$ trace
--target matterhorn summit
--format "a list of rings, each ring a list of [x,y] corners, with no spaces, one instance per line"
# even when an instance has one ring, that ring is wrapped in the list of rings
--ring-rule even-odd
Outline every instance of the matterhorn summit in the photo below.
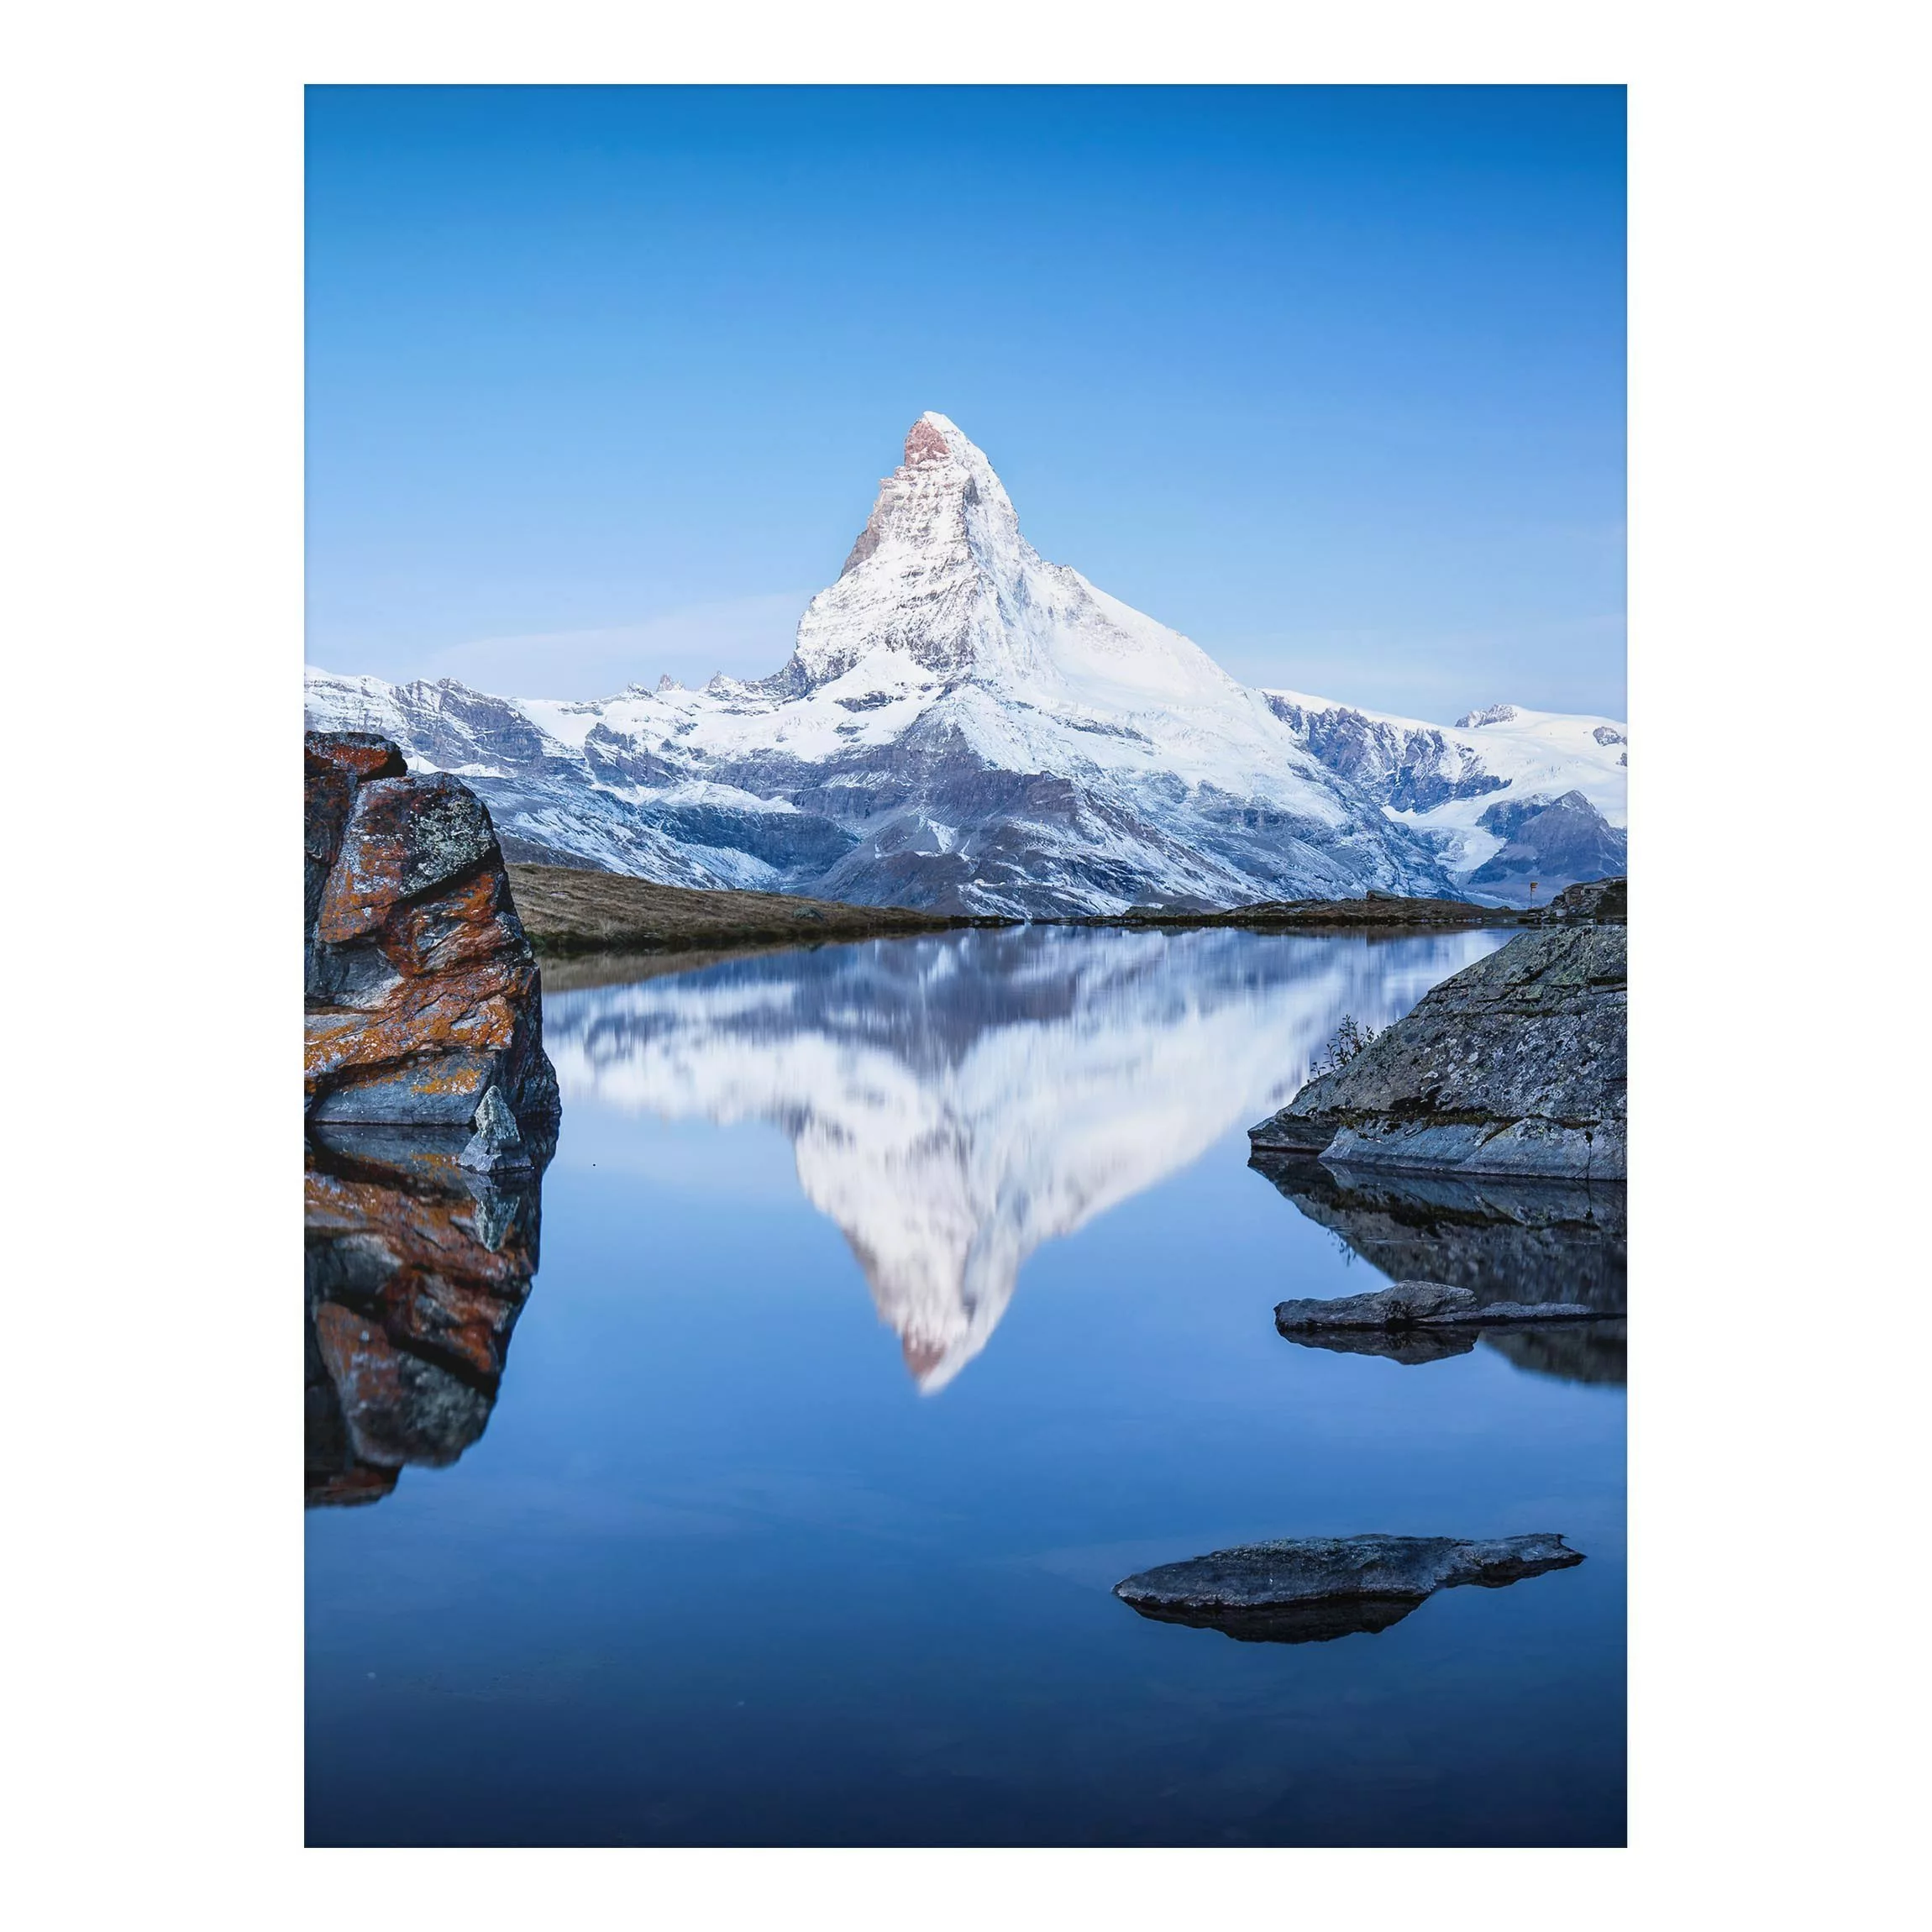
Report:
[[[1263,898],[1453,891],[1450,864],[1483,848],[1481,831],[1437,837],[1322,753],[1333,733],[1309,730],[1309,705],[1242,687],[1191,641],[1036,553],[990,461],[947,417],[929,411],[916,421],[838,575],[802,612],[790,660],[769,677],[748,682],[720,677],[700,691],[640,684],[597,702],[489,697],[450,680],[405,685],[309,673],[312,726],[378,730],[402,743],[413,770],[452,769],[486,797],[510,856],[630,872],[675,884],[782,890],[857,901],[1017,915],[1108,913],[1147,903],[1226,906]]]

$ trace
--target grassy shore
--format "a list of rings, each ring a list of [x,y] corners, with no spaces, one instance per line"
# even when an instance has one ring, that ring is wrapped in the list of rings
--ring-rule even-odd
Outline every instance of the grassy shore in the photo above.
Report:
[[[551,958],[617,954],[646,956],[912,934],[969,927],[995,927],[1015,923],[1002,918],[937,914],[897,907],[874,907],[768,893],[680,888],[609,873],[515,863],[508,866],[517,910],[538,954]]]
[[[1526,916],[1520,911],[1436,898],[1395,896],[1371,892],[1363,899],[1262,901],[1225,911],[1187,911],[1137,908],[1118,915],[1084,916],[1064,922],[1087,926],[1186,927],[1234,927],[1262,931],[1326,927],[1492,927],[1521,923]]]
[[[622,874],[516,862],[508,867],[518,913],[537,950],[552,965],[545,978],[553,989],[645,978],[731,953],[806,944],[1016,924],[1014,920],[819,900],[787,895],[675,887]],[[1227,911],[1140,908],[1113,916],[1067,916],[1053,923],[1092,927],[1181,928],[1230,927],[1265,931],[1347,927],[1389,932],[1420,927],[1499,926],[1525,922],[1523,912],[1441,899],[1371,895],[1362,899],[1262,902]]]

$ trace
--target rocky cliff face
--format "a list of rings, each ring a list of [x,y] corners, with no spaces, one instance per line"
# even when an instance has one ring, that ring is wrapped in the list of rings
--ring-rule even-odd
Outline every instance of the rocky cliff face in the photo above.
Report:
[[[551,1117],[558,1107],[554,1074],[543,1050],[538,963],[512,903],[507,877],[489,813],[470,788],[449,775],[409,777],[396,744],[373,735],[309,732],[305,747],[305,1107],[311,1122],[468,1126],[492,1088],[517,1116]]]
[[[1551,929],[1525,934],[1433,989],[1411,1012],[1341,1068],[1310,1083],[1278,1113],[1250,1131],[1257,1151],[1314,1152],[1335,1166],[1582,1180],[1621,1180],[1625,1174],[1626,931],[1620,927]]]

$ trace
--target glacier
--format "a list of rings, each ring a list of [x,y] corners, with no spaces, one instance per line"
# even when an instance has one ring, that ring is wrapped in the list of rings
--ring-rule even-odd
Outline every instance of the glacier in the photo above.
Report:
[[[1453,731],[1238,683],[1194,643],[1035,552],[990,460],[948,417],[930,411],[916,422],[837,579],[806,605],[789,662],[763,680],[717,677],[698,691],[664,680],[592,701],[495,697],[449,680],[402,683],[308,670],[305,704],[311,728],[375,730],[399,743],[413,771],[451,771],[485,797],[510,858],[628,872],[670,884],[795,892],[830,899],[1025,917],[1116,913],[1140,905],[1203,910],[1271,898],[1425,893],[1506,901],[1570,879],[1545,854],[1589,866],[1618,847],[1624,795],[1620,724],[1498,709]]]

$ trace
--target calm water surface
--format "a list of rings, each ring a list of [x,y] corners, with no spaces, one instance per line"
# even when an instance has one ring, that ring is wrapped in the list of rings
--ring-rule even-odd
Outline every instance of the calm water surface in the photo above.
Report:
[[[1441,1241],[1452,1276],[1488,1207],[1251,1171],[1245,1128],[1290,1095],[1343,1013],[1384,1024],[1506,933],[1398,938],[1037,929],[776,953],[546,1000],[546,1036],[566,1097],[560,1141],[541,1188],[541,1257],[494,1399],[480,1397],[454,1462],[403,1467],[389,1494],[308,1513],[308,1833],[314,1844],[1613,1844],[1623,1840],[1624,1411],[1620,1341],[1504,1337],[1423,1364],[1293,1346],[1273,1330],[1275,1300],[1368,1289]],[[1315,1644],[1259,1643],[1142,1619],[1109,1593],[1131,1572],[1247,1541],[1368,1531],[1473,1536],[1558,1530],[1588,1560],[1508,1588],[1442,1591],[1391,1629]],[[1560,1299],[1575,1257],[1505,1222],[1485,1251]]]

